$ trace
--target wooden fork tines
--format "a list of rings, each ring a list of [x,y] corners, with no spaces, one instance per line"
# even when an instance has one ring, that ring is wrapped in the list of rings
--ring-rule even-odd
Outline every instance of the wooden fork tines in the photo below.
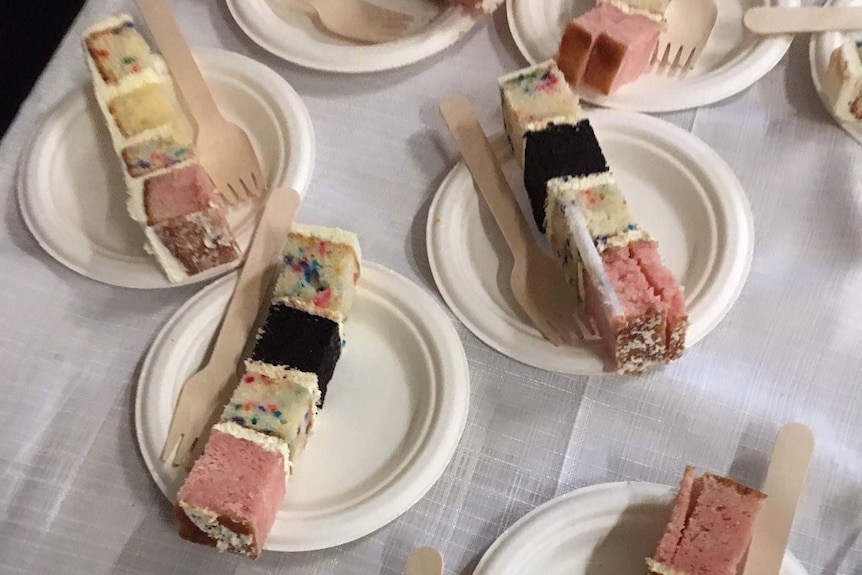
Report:
[[[399,12],[380,7],[365,0],[298,0],[315,10],[323,28],[337,36],[364,43],[374,44],[394,41],[404,36],[413,20],[413,16]],[[286,11],[292,3],[294,6],[297,0],[269,0],[272,6]]]
[[[666,67],[688,69],[692,68],[702,52],[711,35],[717,19],[718,12],[715,0],[671,0],[665,13],[665,28],[661,34],[653,56],[653,62]]]

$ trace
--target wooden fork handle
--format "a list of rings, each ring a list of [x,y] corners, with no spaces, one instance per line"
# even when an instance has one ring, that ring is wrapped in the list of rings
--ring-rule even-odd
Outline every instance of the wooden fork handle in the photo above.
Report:
[[[460,150],[465,163],[472,176],[476,186],[490,209],[506,241],[513,253],[518,253],[530,246],[531,233],[516,198],[507,182],[490,144],[475,115],[469,100],[462,96],[453,96],[443,100],[440,105],[442,115]]]
[[[744,25],[753,32],[762,35],[771,34],[782,34],[812,32],[862,30],[862,7],[843,6],[828,7],[756,7],[748,9],[744,16]]]
[[[226,370],[235,370],[239,362],[263,300],[267,295],[271,276],[270,272],[282,251],[300,203],[300,198],[297,192],[289,188],[275,188],[270,192],[251,243],[246,253],[245,260],[226,311],[210,357]]]
[[[199,126],[207,124],[214,119],[220,119],[220,114],[216,104],[174,16],[166,0],[135,0],[138,8],[170,72],[174,82],[182,95],[188,110]]]

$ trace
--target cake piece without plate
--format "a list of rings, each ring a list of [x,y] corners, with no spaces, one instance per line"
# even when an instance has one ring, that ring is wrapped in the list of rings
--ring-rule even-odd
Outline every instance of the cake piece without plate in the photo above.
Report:
[[[148,45],[137,32],[132,21],[125,18],[119,18],[106,21],[107,26],[85,37],[85,45],[90,55],[93,59],[103,80],[108,84],[115,85],[128,76],[138,74],[152,65],[151,53]]]
[[[697,478],[693,467],[687,467],[678,492],[667,528],[653,557],[646,560],[651,575],[736,575],[738,566],[745,554],[751,540],[754,521],[765,503],[766,495],[728,479],[708,473]]]
[[[584,176],[608,171],[607,163],[590,124],[585,118],[578,101],[555,62],[549,61],[502,77],[498,80],[503,108],[504,125],[516,159],[524,172],[524,181],[535,221],[540,230],[544,231],[548,180],[562,176]]]
[[[221,551],[243,554],[253,558],[258,557],[272,527],[285,493],[285,473],[287,462],[287,445],[279,439],[234,426],[215,426],[202,455],[196,462],[178,493],[176,507],[176,517],[180,536],[190,541],[216,547]]]
[[[133,177],[140,177],[195,158],[191,142],[183,141],[172,133],[167,134],[131,144],[123,149],[121,154],[129,175]]]

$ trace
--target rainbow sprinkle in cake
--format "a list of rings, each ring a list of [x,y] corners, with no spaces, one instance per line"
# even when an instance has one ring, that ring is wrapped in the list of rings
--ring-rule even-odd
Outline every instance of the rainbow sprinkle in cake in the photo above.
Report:
[[[128,193],[127,207],[131,217],[143,227],[146,240],[145,249],[152,254],[172,283],[238,261],[240,253],[226,219],[219,196],[202,167],[196,163],[190,127],[162,74],[156,71],[158,62],[128,15],[120,14],[97,23],[86,32],[84,38],[85,54],[97,100],[112,138],[112,143],[121,160]],[[159,217],[153,217],[154,205]]]

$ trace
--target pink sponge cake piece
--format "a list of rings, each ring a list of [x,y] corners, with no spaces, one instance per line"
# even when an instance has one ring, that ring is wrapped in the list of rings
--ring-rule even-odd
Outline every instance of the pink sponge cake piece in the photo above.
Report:
[[[586,84],[607,95],[616,90],[619,86],[634,81],[645,72],[649,64],[661,31],[661,25],[648,17],[636,14],[626,14],[624,18],[614,23],[597,39],[589,60],[583,79]]]
[[[662,575],[736,575],[738,566],[744,555],[750,542],[755,519],[765,503],[766,495],[726,478],[708,473],[701,477],[696,477],[693,467],[687,467],[664,535],[653,558],[646,559],[651,574]]]
[[[573,85],[579,85],[584,75],[588,62],[596,41],[602,33],[609,29],[619,20],[626,17],[625,13],[610,4],[599,4],[598,6],[568,24],[560,45],[557,62],[567,81]]]
[[[629,245],[631,257],[637,261],[647,281],[653,290],[657,294],[667,307],[667,345],[666,362],[682,357],[685,345],[685,336],[688,324],[688,320],[683,289],[673,274],[663,263],[658,250],[658,244],[653,241],[637,241]]]
[[[195,164],[149,178],[144,182],[144,200],[148,225],[154,225],[173,218],[186,215],[204,210],[212,203],[216,201],[215,189],[203,168],[199,165]]]
[[[247,555],[255,559],[261,553],[264,543],[272,527],[285,494],[285,455],[275,449],[270,450],[258,443],[213,429],[202,456],[198,459],[178,494],[176,512],[179,533],[181,537],[194,542],[217,547],[221,551],[227,551]]]

